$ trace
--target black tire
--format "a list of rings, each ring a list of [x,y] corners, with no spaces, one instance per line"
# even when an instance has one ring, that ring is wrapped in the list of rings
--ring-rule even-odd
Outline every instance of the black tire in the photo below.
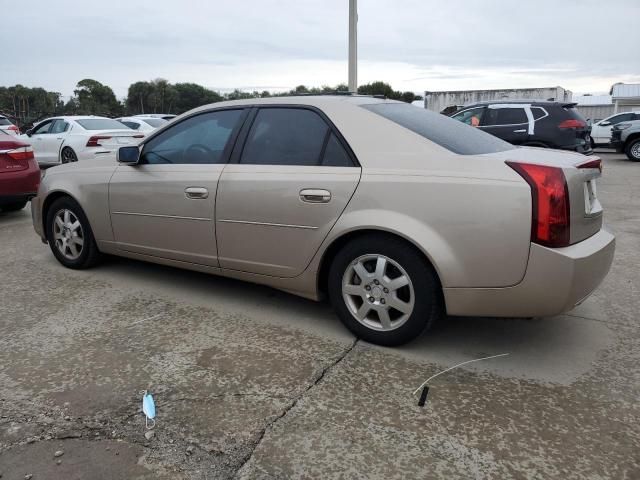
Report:
[[[7,204],[0,206],[0,211],[5,212],[11,212],[18,211],[24,209],[27,203],[26,201],[22,202],[19,202]]]
[[[593,137],[590,138],[590,143],[592,150],[596,148],[596,145],[593,139]]]
[[[627,143],[624,151],[627,156],[631,161],[640,162],[640,138],[636,138]]]
[[[384,234],[374,234],[357,238],[345,245],[337,254],[333,260],[329,271],[328,282],[328,293],[332,306],[345,326],[358,337],[371,343],[389,346],[404,344],[414,339],[431,326],[440,315],[441,308],[440,304],[441,292],[435,271],[419,251],[405,241],[395,236]],[[380,290],[381,283],[373,287],[377,291],[376,295],[386,295],[389,299],[385,307],[382,299],[373,301],[373,296],[369,298],[373,305],[384,308],[391,308],[391,314],[400,314],[397,327],[384,331],[366,325],[355,317],[351,309],[359,307],[352,302],[361,300],[356,296],[351,296],[349,306],[343,295],[343,278],[349,278],[353,271],[356,260],[370,256],[381,255],[392,261],[387,263],[395,272],[403,273],[391,264],[394,262],[404,270],[413,288],[413,308],[403,324],[401,311],[393,311],[391,295],[400,296],[401,288],[391,293],[384,287],[384,294]],[[360,282],[364,288],[371,287],[372,283]],[[402,294],[406,295],[411,287],[407,286]],[[362,297],[360,306],[367,302],[366,298]],[[368,313],[378,318],[378,313],[372,314],[373,310]],[[366,282],[376,282],[369,278]],[[366,321],[375,323],[375,319]],[[381,318],[378,325],[382,327]],[[370,266],[367,270],[371,273]],[[359,281],[357,276],[354,281]]]
[[[45,226],[46,230],[46,237],[52,252],[58,261],[67,268],[76,269],[86,269],[92,267],[98,263],[101,258],[101,254],[98,249],[89,223],[87,218],[79,204],[73,199],[69,197],[61,197],[53,202],[51,206],[47,209]],[[54,224],[56,216],[65,210],[71,212],[72,216],[71,218],[75,217],[80,224],[83,243],[79,250],[77,258],[68,258],[60,249],[56,241],[54,234]]]
[[[76,162],[78,161],[77,156],[74,151],[71,147],[64,147],[61,152],[61,164]]]

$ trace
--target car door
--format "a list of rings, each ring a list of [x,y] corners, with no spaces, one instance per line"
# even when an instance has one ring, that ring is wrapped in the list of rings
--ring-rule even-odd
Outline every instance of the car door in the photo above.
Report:
[[[533,119],[528,105],[516,105],[497,104],[493,105],[489,105],[483,116],[480,127],[484,131],[504,140],[514,145],[519,145],[525,143],[531,134],[533,134]]]
[[[52,142],[50,142],[51,134],[51,127],[53,126],[54,120],[47,120],[33,127],[30,136],[29,143],[31,144],[34,151],[35,157],[38,163],[54,163],[58,161],[57,152],[53,153]]]
[[[70,126],[68,122],[62,119],[58,119],[53,121],[53,122],[48,135],[42,139],[42,142],[45,147],[46,151],[50,153],[51,157],[56,161],[60,161],[59,153],[63,143],[67,137]]]
[[[361,170],[352,152],[340,134],[320,112],[311,108],[270,106],[254,110],[241,135],[231,161],[225,168],[220,179],[216,209],[216,227],[221,268],[281,277],[294,277],[303,272],[350,200],[359,182]]]
[[[150,138],[142,147],[139,165],[119,165],[110,181],[109,192],[109,205],[114,238],[118,248],[127,251],[174,260],[218,267],[216,236],[214,219],[216,196],[219,178],[245,114],[245,109],[212,110],[192,116],[180,121],[158,135]]]
[[[631,120],[633,117],[633,113],[623,113],[612,116],[597,123],[592,126],[591,136],[595,144],[608,144],[610,140],[612,128],[617,124],[622,122]]]

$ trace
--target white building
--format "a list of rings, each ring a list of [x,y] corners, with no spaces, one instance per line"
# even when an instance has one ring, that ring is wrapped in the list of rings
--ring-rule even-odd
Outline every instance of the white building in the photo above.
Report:
[[[614,113],[633,111],[637,111],[640,110],[640,84],[631,84],[617,83],[612,86],[611,91],[610,91],[614,108]]]

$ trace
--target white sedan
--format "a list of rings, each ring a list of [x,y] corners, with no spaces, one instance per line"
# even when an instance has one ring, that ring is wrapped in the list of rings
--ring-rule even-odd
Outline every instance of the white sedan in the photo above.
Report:
[[[168,121],[161,118],[145,117],[140,116],[136,117],[126,117],[118,118],[117,120],[133,130],[141,132],[148,133],[152,132],[168,123]]]
[[[37,160],[40,165],[52,165],[110,157],[115,158],[117,149],[121,146],[137,144],[145,135],[130,129],[118,121],[104,117],[92,116],[62,116],[47,119],[37,124],[24,135],[19,136],[32,145]]]

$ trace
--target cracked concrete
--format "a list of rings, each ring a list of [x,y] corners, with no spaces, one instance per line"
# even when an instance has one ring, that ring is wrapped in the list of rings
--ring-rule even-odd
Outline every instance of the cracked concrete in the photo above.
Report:
[[[356,342],[326,306],[265,288],[202,274],[114,258],[87,272],[62,269],[32,231],[28,210],[0,216],[0,280],[4,289],[0,300],[0,474],[3,479],[57,479],[378,478],[577,479],[640,478],[640,335],[638,331],[640,242],[640,199],[636,193],[640,177],[638,166],[617,155],[605,155],[605,176],[599,184],[599,194],[606,210],[606,225],[618,235],[618,248],[611,274],[593,296],[573,311],[555,318],[525,320],[503,319],[447,318],[428,335],[402,348],[389,349]],[[412,392],[427,377],[454,363],[505,351],[511,356],[473,364],[439,377],[432,386],[426,406],[420,409]],[[158,414],[154,437],[146,440],[140,390],[153,392]]]

